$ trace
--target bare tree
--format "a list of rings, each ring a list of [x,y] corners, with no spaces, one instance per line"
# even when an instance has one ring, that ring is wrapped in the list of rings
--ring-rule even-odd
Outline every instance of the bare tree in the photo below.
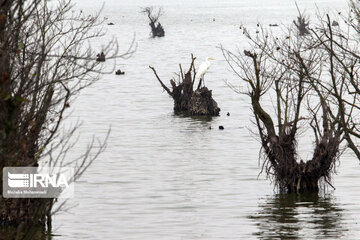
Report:
[[[323,44],[334,44],[330,37],[325,42],[322,35],[326,35],[326,27],[332,28],[329,20],[327,25],[320,25],[308,35],[299,34],[300,29],[296,26],[289,29],[285,36],[277,37],[264,29],[258,34],[253,36],[245,29],[244,33],[252,44],[252,48],[236,54],[226,49],[222,48],[224,56],[233,70],[249,90],[241,92],[250,96],[253,112],[264,156],[264,167],[268,175],[273,177],[281,192],[315,192],[319,190],[319,180],[331,185],[331,173],[335,171],[335,163],[347,145],[343,144],[344,140],[348,140],[346,129],[353,116],[354,104],[345,112],[343,102],[339,101],[339,96],[343,97],[349,83],[348,79],[344,78],[344,69],[334,67],[334,57],[332,51],[326,48]],[[297,143],[301,133],[307,132],[307,125],[312,129],[312,136],[314,144],[314,151],[311,159],[301,159],[297,151]],[[268,101],[272,101],[274,108],[268,106]],[[341,61],[347,61],[345,57],[342,52]]]
[[[359,61],[360,57],[360,45],[359,41],[360,27],[360,6],[359,1],[350,0],[350,12],[348,16],[341,17],[341,21],[343,22],[343,26],[331,24],[331,19],[328,14],[320,23],[318,27],[322,31],[313,31],[313,41],[323,51],[326,56],[326,60],[324,64],[328,69],[330,82],[316,82],[323,87],[328,95],[332,97],[334,102],[341,112],[341,118],[338,120],[343,128],[345,138],[349,147],[360,161],[360,153],[358,144],[360,136],[360,123],[358,119],[360,112],[360,90],[359,86],[360,82],[360,74],[359,76],[360,65]]]
[[[269,175],[274,177],[281,190],[290,192],[317,191],[320,180],[330,185],[331,173],[335,171],[335,162],[344,150],[350,149],[360,161],[360,153],[358,144],[360,136],[359,129],[360,100],[359,96],[360,46],[359,42],[360,26],[360,6],[358,1],[351,0],[349,15],[343,16],[339,13],[340,19],[333,19],[328,15],[318,14],[318,23],[310,30],[308,35],[300,34],[301,29],[292,27],[285,36],[277,37],[263,29],[261,33],[255,36],[245,30],[246,35],[252,44],[252,48],[242,54],[235,54],[223,48],[223,52],[229,64],[248,87],[249,91],[245,92],[251,99],[255,119],[265,157],[264,167]],[[296,151],[296,144],[299,137],[298,132],[306,128],[308,125],[313,130],[314,150],[313,157],[304,161],[300,159]],[[270,96],[274,96],[275,109],[271,111],[263,107]]]
[[[96,152],[91,151],[97,142],[93,140],[84,154],[71,162],[66,162],[65,156],[67,152],[74,144],[70,139],[79,125],[74,126],[66,133],[62,135],[60,131],[66,112],[75,96],[83,89],[94,83],[102,72],[102,63],[95,61],[97,52],[92,49],[90,44],[91,40],[105,35],[102,30],[98,30],[102,23],[99,19],[99,14],[92,16],[88,16],[81,12],[72,11],[71,0],[62,0],[57,4],[50,4],[45,0],[15,1],[0,0],[0,137],[0,163],[1,169],[6,166],[38,166],[41,161],[46,159],[48,166],[64,166],[71,163],[76,168],[72,181],[76,180],[88,167],[95,158],[104,150],[106,141],[100,142]],[[12,225],[21,230],[27,226],[38,225],[51,227],[51,217],[56,199],[8,199],[0,198],[0,213],[1,225]],[[118,49],[117,41],[114,39],[102,49],[111,58],[125,58],[130,56],[134,50],[133,43],[125,54],[117,55]],[[2,193],[2,183],[0,187]],[[2,180],[2,172],[0,178]]]
[[[305,14],[300,12],[300,10],[296,2],[295,3],[299,14],[297,18],[297,21],[294,20],[293,22],[297,28],[300,36],[303,36],[310,33],[309,30],[309,20],[304,16]]]
[[[158,20],[163,14],[164,13],[162,8],[159,8],[155,14],[154,11],[154,7],[147,7],[142,9],[142,12],[148,16],[150,22],[149,24],[151,28],[152,33],[152,37],[163,37],[165,36],[165,32],[162,26]]]

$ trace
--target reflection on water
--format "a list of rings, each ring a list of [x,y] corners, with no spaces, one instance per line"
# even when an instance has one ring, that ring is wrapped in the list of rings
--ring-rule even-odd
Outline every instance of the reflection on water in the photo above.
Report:
[[[318,194],[306,194],[302,195],[290,194],[278,194],[267,198],[264,202],[259,204],[260,211],[256,214],[248,217],[254,221],[258,228],[257,232],[253,234],[261,239],[272,239],[276,238],[285,239],[300,239],[316,238],[321,239],[338,238],[342,237],[347,230],[344,226],[343,221],[343,209],[339,207],[335,199],[331,196],[318,196]]]
[[[187,122],[191,125],[188,127],[192,128],[192,130],[196,129],[198,126],[202,127],[206,127],[202,129],[211,128],[212,126],[212,120],[213,120],[219,117],[215,116],[191,116],[185,113],[175,113],[171,116],[174,118],[181,119],[179,120],[189,121]]]

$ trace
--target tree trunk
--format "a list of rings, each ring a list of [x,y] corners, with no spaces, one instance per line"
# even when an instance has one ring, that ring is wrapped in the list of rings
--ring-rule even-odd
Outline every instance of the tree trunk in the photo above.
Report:
[[[174,111],[177,113],[182,113],[187,114],[191,116],[218,116],[220,112],[217,102],[213,99],[212,95],[212,91],[206,87],[202,87],[198,86],[194,92],[193,88],[195,81],[195,71],[194,62],[195,58],[192,58],[192,62],[188,71],[184,76],[180,65],[181,79],[177,85],[173,78],[170,82],[172,87],[172,91],[163,83],[157,74],[155,69],[150,66],[161,85],[168,94],[173,98],[174,102]]]
[[[152,36],[155,37],[163,37],[165,36],[165,32],[161,24],[159,23],[158,22],[156,26],[155,23],[157,22],[152,22],[152,20],[149,24],[151,28],[152,32]]]

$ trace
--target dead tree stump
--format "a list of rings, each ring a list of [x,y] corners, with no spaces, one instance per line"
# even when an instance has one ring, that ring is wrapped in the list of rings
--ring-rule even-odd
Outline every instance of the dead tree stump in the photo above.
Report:
[[[297,28],[300,36],[304,36],[310,33],[309,28],[309,21],[303,16],[305,15],[301,13],[299,8],[296,3],[296,6],[299,13],[299,16],[297,17],[297,21],[294,20],[293,22]]]
[[[163,37],[165,36],[165,32],[161,24],[159,23],[157,23],[156,27],[154,22],[150,22],[149,24],[151,28],[152,32],[152,36],[155,37]]]
[[[153,67],[149,66],[150,69],[152,69],[157,79],[160,83],[164,90],[173,98],[174,102],[174,109],[175,113],[183,113],[187,114],[191,116],[218,116],[220,111],[217,102],[213,99],[212,94],[212,90],[210,90],[206,87],[202,87],[198,86],[194,92],[193,88],[195,81],[196,72],[194,64],[195,59],[192,55],[192,61],[189,69],[184,75],[180,64],[180,69],[179,80],[177,84],[174,79],[169,80],[172,87],[171,91],[162,81],[159,77],[156,71]]]
[[[194,92],[190,100],[189,105],[189,111],[191,115],[203,115],[218,116],[220,111],[220,109],[217,104],[215,100],[212,97],[212,91],[210,90],[206,87],[202,87]]]
[[[154,38],[157,37],[163,37],[165,36],[165,32],[164,29],[158,20],[163,15],[163,11],[162,8],[159,8],[157,12],[158,13],[154,13],[154,8],[152,7],[147,7],[142,10],[143,14],[144,12],[148,17],[150,22],[149,25],[151,28],[152,37]]]

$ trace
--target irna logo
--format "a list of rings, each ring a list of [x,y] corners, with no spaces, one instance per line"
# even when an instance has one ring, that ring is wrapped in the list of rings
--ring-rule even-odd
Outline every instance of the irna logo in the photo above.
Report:
[[[66,177],[62,174],[57,175],[57,174],[52,175],[48,174],[20,174],[12,173],[8,172],[8,186],[14,188],[36,188],[41,187],[46,188],[50,186],[53,187],[69,187],[69,185],[66,179]]]
[[[44,167],[4,167],[2,178],[3,182],[2,187],[3,185],[2,197],[9,198],[69,198],[73,197],[74,191],[74,169],[70,167],[50,167],[52,168]]]

